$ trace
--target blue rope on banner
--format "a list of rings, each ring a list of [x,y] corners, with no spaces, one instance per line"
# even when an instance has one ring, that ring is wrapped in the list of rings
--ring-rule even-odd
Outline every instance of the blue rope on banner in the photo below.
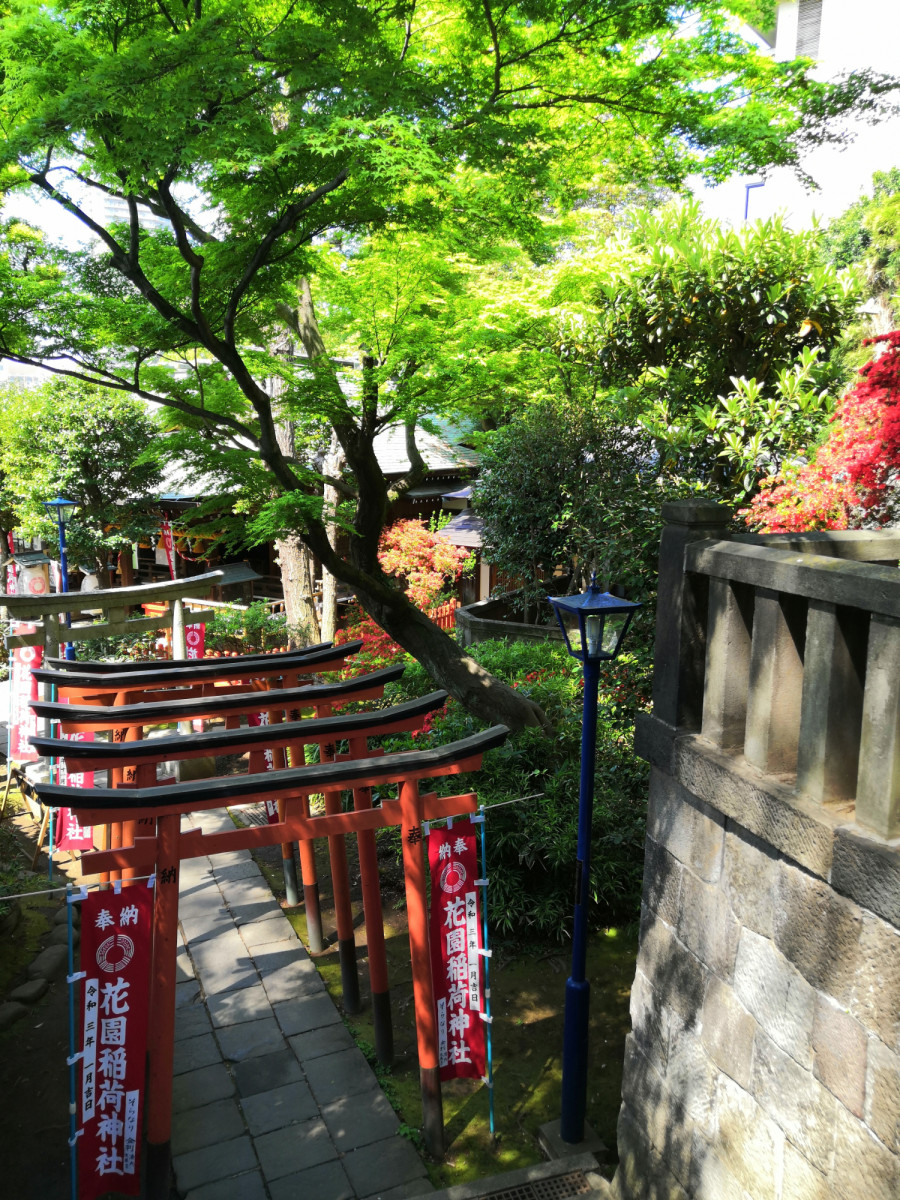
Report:
[[[482,879],[475,882],[482,884],[482,914],[484,961],[484,994],[485,1006],[484,1017],[486,1028],[486,1054],[487,1076],[485,1081],[488,1089],[489,1103],[489,1123],[491,1139],[495,1138],[495,1116],[492,1057],[492,1017],[491,1013],[490,960],[491,955],[488,945],[488,907],[487,898],[488,882],[486,853],[485,806],[481,804],[479,816],[473,818],[473,823],[480,825],[481,870]]]
[[[77,1057],[75,1047],[76,1036],[75,1019],[75,1002],[76,974],[74,968],[74,947],[73,904],[80,896],[75,893],[72,885],[67,885],[67,894],[68,997],[69,1021],[69,1122],[70,1169],[71,1175],[71,1200],[78,1200],[77,1145]]]
[[[55,810],[51,807],[49,812],[48,835],[48,881],[52,883],[53,875],[53,869]],[[58,761],[56,757],[50,757],[50,774],[51,782],[55,784],[59,783]],[[51,701],[55,702],[57,698],[57,686],[55,682],[51,684]],[[50,722],[50,735],[54,735],[54,724],[58,737],[60,727],[59,723]]]

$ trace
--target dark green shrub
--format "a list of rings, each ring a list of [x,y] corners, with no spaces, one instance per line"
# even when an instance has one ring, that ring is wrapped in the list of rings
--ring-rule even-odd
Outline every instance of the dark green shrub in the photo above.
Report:
[[[289,630],[283,613],[272,613],[266,601],[256,601],[244,609],[230,608],[216,610],[215,617],[206,625],[206,646],[208,650],[233,651],[240,653],[265,652],[288,644]]]
[[[570,936],[580,767],[582,678],[580,666],[556,643],[511,643],[483,642],[471,652],[486,668],[539,703],[554,724],[552,737],[525,729],[485,756],[482,770],[472,777],[435,780],[434,789],[446,794],[474,789],[489,811],[487,828],[490,920],[495,933],[515,939],[562,940]],[[633,753],[632,732],[636,707],[646,707],[649,684],[649,650],[638,642],[634,652],[608,667],[601,679],[591,866],[592,926],[626,923],[638,917],[642,874],[648,769]],[[452,699],[421,733],[390,740],[386,749],[421,748],[467,736],[480,726]],[[432,690],[433,685],[421,667],[413,663],[391,693],[392,702]],[[504,803],[538,793],[539,797],[516,804]],[[397,839],[395,830],[379,836]]]

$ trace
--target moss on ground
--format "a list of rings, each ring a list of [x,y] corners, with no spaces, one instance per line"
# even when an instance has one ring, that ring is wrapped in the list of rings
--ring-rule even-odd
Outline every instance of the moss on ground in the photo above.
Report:
[[[44,889],[50,886],[45,873],[33,872],[29,865],[34,846],[12,823],[12,817],[25,808],[12,792],[6,814],[0,825],[0,999],[6,996],[18,978],[36,955],[50,926],[52,915],[59,904],[59,896],[27,895],[15,902],[5,901],[5,897]]]

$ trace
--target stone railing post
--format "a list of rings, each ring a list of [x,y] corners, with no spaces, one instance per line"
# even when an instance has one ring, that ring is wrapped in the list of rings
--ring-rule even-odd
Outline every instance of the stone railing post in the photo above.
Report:
[[[754,595],[751,588],[720,578],[710,578],[707,627],[707,653],[702,730],[703,735],[721,749],[740,751],[744,744],[749,686]]]
[[[868,619],[858,610],[842,608],[823,600],[810,600],[808,611],[804,660],[797,763],[797,792],[823,804],[852,800],[856,794],[866,670]]]
[[[900,837],[900,622],[890,617],[873,615],[870,626],[865,691],[863,703],[859,771],[856,799],[856,821],[886,839]]]
[[[726,539],[733,511],[724,505],[703,499],[668,502],[661,507],[664,526],[660,544],[653,697],[654,717],[673,727],[699,729],[701,725],[706,651],[706,614],[709,581],[704,577],[684,574],[684,551],[687,544],[700,539]]]
[[[796,771],[800,722],[806,619],[806,604],[802,597],[779,593],[765,587],[757,587],[755,597],[746,730],[744,752],[746,760],[765,774]]]

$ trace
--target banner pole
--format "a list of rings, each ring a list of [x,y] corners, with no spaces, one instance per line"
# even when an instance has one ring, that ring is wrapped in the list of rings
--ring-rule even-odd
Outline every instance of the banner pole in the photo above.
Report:
[[[493,1081],[492,1054],[491,994],[490,979],[490,956],[486,952],[483,957],[484,967],[484,996],[485,1004],[487,1085],[489,1096],[489,1124],[491,1140],[495,1140],[495,1111]],[[488,884],[486,849],[486,832],[485,806],[481,804],[480,809],[480,833],[481,871],[483,883],[482,894],[482,908],[483,948],[487,952],[489,948],[488,937],[488,902],[487,898]]]
[[[73,910],[75,896],[72,884],[67,884],[66,889],[67,913],[68,985],[69,1062],[69,1134],[71,1189],[71,1200],[78,1200],[77,1103],[77,1065],[75,1059],[76,1048],[75,1015],[75,988]]]
[[[55,810],[51,807],[49,811],[48,840],[48,882],[52,883],[53,875],[53,865],[55,824],[54,817]],[[51,757],[50,764],[50,774],[51,782],[59,783],[59,771],[56,757]],[[55,682],[51,686],[51,702],[55,702],[57,698],[57,688]],[[58,737],[61,725],[57,723],[56,732]],[[53,734],[53,721],[50,725],[51,737]]]
[[[171,1132],[178,904],[180,865],[180,813],[161,815],[158,821],[150,1012],[151,1031],[147,1101],[147,1200],[167,1200],[170,1190],[171,1158]]]

